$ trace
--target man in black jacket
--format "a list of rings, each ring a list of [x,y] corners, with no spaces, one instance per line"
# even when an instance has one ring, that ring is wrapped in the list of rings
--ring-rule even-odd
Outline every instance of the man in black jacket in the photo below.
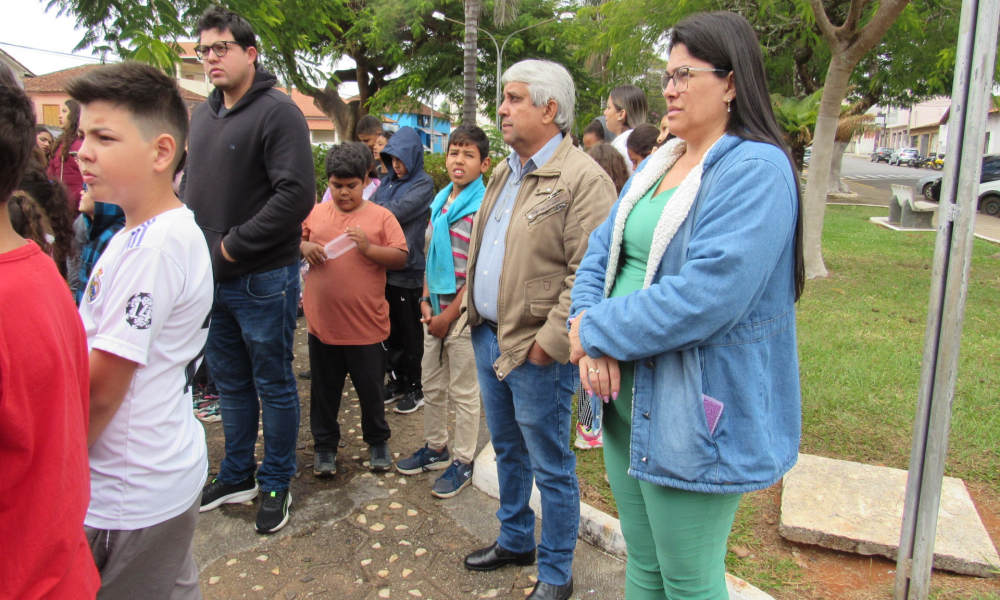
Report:
[[[273,533],[287,524],[291,497],[288,484],[296,469],[296,448],[299,419],[299,400],[291,365],[299,286],[298,271],[301,225],[315,203],[315,177],[307,125],[303,114],[286,94],[273,89],[277,78],[257,65],[256,36],[244,18],[218,5],[206,11],[197,24],[201,44],[195,49],[215,90],[192,114],[187,168],[181,194],[209,241],[217,286],[205,357],[219,391],[227,450],[217,477],[204,487],[201,512],[213,509],[222,504],[253,500],[261,489],[264,495],[256,519],[257,532]],[[265,458],[258,469],[254,453],[262,404]]]

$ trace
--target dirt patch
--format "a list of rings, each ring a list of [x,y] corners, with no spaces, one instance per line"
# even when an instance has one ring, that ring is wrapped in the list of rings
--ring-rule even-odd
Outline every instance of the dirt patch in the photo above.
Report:
[[[764,590],[778,600],[871,600],[892,598],[896,572],[896,562],[880,556],[863,556],[785,540],[778,532],[781,501],[781,483],[764,490],[745,495],[730,541],[730,552],[727,558],[727,570]],[[931,574],[935,600],[1000,600],[1000,579],[984,579],[936,571]],[[967,483],[981,518],[995,546],[1000,546],[1000,497],[985,484]],[[605,501],[602,491],[603,475],[598,479],[593,476],[580,481],[581,496],[587,503],[613,515],[617,515],[614,505]]]

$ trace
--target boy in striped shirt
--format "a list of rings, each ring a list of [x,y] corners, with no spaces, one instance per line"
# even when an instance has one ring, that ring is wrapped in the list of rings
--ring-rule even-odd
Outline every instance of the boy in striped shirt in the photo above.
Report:
[[[480,416],[480,400],[475,361],[468,327],[457,337],[452,336],[465,290],[469,244],[475,215],[481,203],[485,189],[482,176],[490,167],[489,141],[483,130],[475,126],[464,125],[453,131],[449,141],[446,166],[451,183],[437,194],[431,206],[424,289],[420,302],[421,320],[426,326],[422,364],[422,382],[425,406],[425,445],[411,456],[396,462],[396,469],[402,474],[413,475],[432,470],[446,470],[432,485],[432,495],[441,498],[454,497],[471,482]],[[450,454],[448,447],[448,397],[455,403],[456,421]]]

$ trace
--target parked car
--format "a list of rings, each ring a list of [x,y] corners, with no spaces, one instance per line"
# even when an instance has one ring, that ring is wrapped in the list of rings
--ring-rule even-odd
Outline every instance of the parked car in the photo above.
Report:
[[[886,147],[882,147],[880,148],[876,148],[874,152],[871,155],[870,161],[878,163],[880,162],[884,162],[888,163],[893,153],[893,149]]]
[[[936,201],[936,198],[932,197],[932,190],[933,184],[940,181],[942,177],[942,173],[933,173],[924,177],[919,180],[916,187],[917,191],[926,198],[924,199]]]
[[[907,163],[918,155],[918,150],[915,148],[903,148],[893,152],[888,162],[891,165],[900,165]]]
[[[1000,216],[1000,154],[994,154],[983,157],[977,207],[981,213],[992,216]],[[931,184],[930,193],[930,200],[939,201],[941,192],[942,179],[939,178]]]

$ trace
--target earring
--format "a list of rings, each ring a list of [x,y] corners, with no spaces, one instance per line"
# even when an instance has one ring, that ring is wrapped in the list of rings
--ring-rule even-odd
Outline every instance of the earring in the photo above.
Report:
[[[727,113],[731,112],[731,100],[727,100]]]

